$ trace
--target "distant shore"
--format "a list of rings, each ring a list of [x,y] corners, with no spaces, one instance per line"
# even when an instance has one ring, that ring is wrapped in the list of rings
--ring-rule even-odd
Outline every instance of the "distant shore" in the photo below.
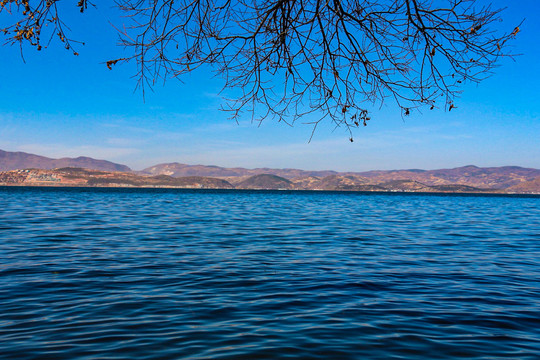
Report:
[[[127,172],[104,171],[80,168],[62,168],[53,170],[33,169],[25,169],[0,172],[0,186],[41,187],[118,188],[199,189],[276,190],[318,191],[392,193],[489,194],[526,194],[539,195],[540,191],[528,190],[520,191],[516,187],[504,189],[475,187],[465,184],[455,183],[436,185],[428,185],[412,179],[403,179],[383,181],[373,180],[360,183],[352,176],[339,176],[333,175],[322,178],[312,177],[306,182],[306,178],[288,179],[270,174],[260,174],[245,178],[225,178],[198,176],[173,177],[166,175],[144,175]]]

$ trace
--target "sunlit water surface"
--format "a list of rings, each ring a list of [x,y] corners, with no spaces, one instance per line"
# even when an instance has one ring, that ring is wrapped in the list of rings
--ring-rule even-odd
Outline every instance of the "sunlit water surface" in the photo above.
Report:
[[[5,359],[365,359],[433,359],[456,358],[477,359],[540,358],[540,197],[464,196],[305,192],[279,192],[17,188],[0,187],[0,358]]]

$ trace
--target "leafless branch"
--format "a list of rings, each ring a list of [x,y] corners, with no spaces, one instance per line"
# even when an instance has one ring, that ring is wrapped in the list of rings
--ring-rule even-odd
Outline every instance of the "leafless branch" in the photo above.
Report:
[[[210,66],[223,77],[226,97],[223,107],[234,119],[247,112],[253,120],[275,119],[291,124],[300,119],[312,119],[314,127],[324,119],[349,129],[364,125],[370,120],[369,107],[391,100],[407,115],[414,109],[420,107],[452,109],[462,83],[480,81],[489,76],[502,56],[511,56],[506,43],[520,31],[519,26],[504,34],[497,28],[502,10],[478,5],[479,1],[469,0],[265,0],[215,0],[117,0],[116,4],[125,13],[130,24],[121,33],[121,44],[127,48],[126,57],[108,61],[109,68],[119,60],[136,62],[138,85],[143,88],[154,85],[158,81],[182,76],[203,66]],[[73,40],[68,38],[54,1],[2,0],[0,9],[21,17],[16,23],[3,29],[9,43],[28,43],[42,49],[42,27],[48,24],[55,29],[51,33],[71,49]],[[88,6],[87,1],[76,3],[82,12]]]

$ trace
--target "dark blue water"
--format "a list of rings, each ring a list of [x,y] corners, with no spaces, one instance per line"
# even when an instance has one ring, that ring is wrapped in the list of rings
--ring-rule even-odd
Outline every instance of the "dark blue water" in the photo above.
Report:
[[[483,359],[538,359],[540,355],[540,197],[458,196],[304,192],[272,192],[7,188],[0,188],[0,359],[439,359],[450,358]]]

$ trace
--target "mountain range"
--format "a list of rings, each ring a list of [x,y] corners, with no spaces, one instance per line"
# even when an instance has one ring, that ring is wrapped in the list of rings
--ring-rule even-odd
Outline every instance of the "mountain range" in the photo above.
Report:
[[[27,169],[31,168],[44,169],[52,169],[66,167],[76,167],[103,170],[104,171],[122,171],[127,172],[132,170],[128,166],[119,164],[104,160],[98,160],[88,157],[66,158],[55,159],[23,152],[11,152],[0,150],[0,171],[6,171],[18,169]]]
[[[472,165],[449,169],[427,170],[414,169],[404,170],[381,170],[362,172],[311,171],[295,169],[280,169],[262,168],[252,169],[172,163],[160,164],[138,171],[132,171],[129,167],[104,160],[97,160],[85,157],[53,159],[37,155],[20,152],[0,151],[0,183],[26,185],[51,185],[96,186],[124,186],[193,187],[256,189],[352,190],[357,191],[487,192],[540,193],[540,170],[515,166],[493,167],[482,168]],[[84,172],[77,168],[91,169],[95,172]],[[27,172],[13,171],[22,169],[35,169]]]

